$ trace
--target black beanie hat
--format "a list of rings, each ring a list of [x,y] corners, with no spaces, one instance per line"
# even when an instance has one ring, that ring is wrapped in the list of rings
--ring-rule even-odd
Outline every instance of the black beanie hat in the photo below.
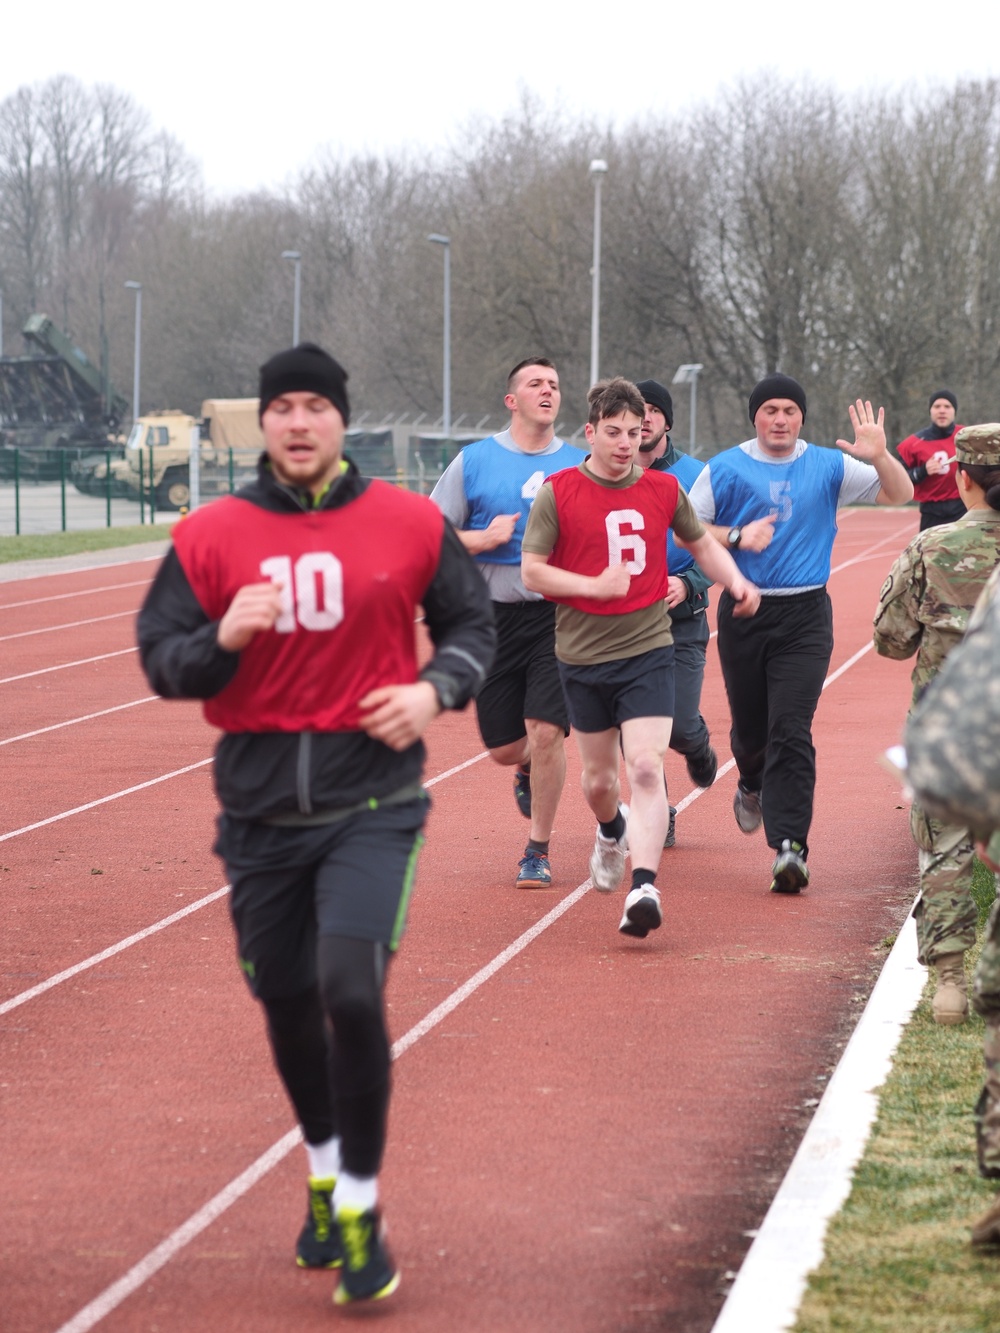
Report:
[[[757,383],[751,393],[749,400],[749,416],[752,424],[757,412],[764,403],[772,399],[780,399],[791,400],[800,408],[804,422],[806,414],[806,396],[803,387],[793,378],[779,373],[775,373],[764,378]]]
[[[276,398],[290,392],[310,392],[328,399],[339,411],[346,427],[349,423],[350,412],[346,389],[347,373],[337,361],[316,344],[307,342],[275,354],[259,368],[259,415],[261,419],[267,407]]]
[[[651,379],[636,382],[636,387],[646,403],[650,404],[661,411],[665,418],[668,431],[672,428],[674,419],[672,398],[670,392],[660,383]]]
[[[957,411],[958,403],[956,395],[948,389],[940,389],[931,395],[928,405],[928,411],[933,406],[934,402],[940,399],[944,399],[950,402],[954,409]]]

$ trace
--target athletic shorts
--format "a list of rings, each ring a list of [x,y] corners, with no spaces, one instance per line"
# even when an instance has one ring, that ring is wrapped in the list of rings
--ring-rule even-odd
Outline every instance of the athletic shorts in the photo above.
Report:
[[[674,708],[674,646],[670,645],[635,656],[589,666],[572,665],[560,662],[559,669],[568,704],[572,726],[581,732],[596,733],[620,727],[623,722],[640,717],[672,717]]]
[[[479,729],[485,745],[492,749],[515,743],[526,736],[525,718],[551,723],[569,733],[569,717],[554,651],[555,631],[555,608],[552,603],[542,602],[492,603],[497,631],[497,651],[493,666],[476,698]]]
[[[337,822],[310,827],[279,827],[220,815],[215,850],[224,861],[231,886],[230,908],[236,931],[240,965],[255,996],[264,999],[294,996],[317,982],[317,937],[333,935],[380,943],[395,951],[403,935],[419,850],[423,843],[422,829],[431,804],[428,797],[421,797],[402,803],[363,810]]]

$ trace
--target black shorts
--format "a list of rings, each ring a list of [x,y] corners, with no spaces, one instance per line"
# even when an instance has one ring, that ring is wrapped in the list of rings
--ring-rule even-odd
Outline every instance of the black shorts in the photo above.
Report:
[[[573,727],[584,733],[596,733],[619,727],[625,721],[642,717],[672,717],[674,708],[674,646],[669,645],[639,655],[590,666],[572,665],[560,662],[559,666]]]
[[[555,608],[551,602],[492,603],[497,631],[497,651],[493,666],[476,698],[479,731],[486,746],[492,749],[514,743],[526,736],[525,718],[551,723],[569,733],[569,717],[554,651],[555,631]]]
[[[220,815],[215,851],[223,858],[231,885],[230,909],[236,930],[240,965],[254,994],[262,1000],[296,995],[317,982],[317,938],[332,935],[380,943],[395,951],[404,931],[429,798],[420,798],[365,810],[333,823],[310,827],[279,827]]]

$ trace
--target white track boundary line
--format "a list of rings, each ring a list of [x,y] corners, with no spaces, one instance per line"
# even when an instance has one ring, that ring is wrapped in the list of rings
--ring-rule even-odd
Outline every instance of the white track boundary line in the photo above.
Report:
[[[855,1169],[865,1147],[878,1110],[878,1091],[889,1073],[900,1036],[923,992],[928,971],[917,962],[916,928],[911,912],[899,933],[858,1024],[843,1053],[814,1116],[741,1267],[711,1333],[781,1333],[794,1325],[809,1273],[822,1261],[827,1224],[849,1195]]]
[[[120,589],[125,589],[151,585],[152,579],[145,579],[114,585],[104,585],[94,588],[86,588],[71,592],[24,600],[19,602],[7,603],[0,603],[0,612],[61,600],[72,599]]]
[[[301,1140],[300,1130],[296,1128],[285,1135],[127,1272],[59,1328],[56,1333],[86,1333],[147,1281],[285,1158]],[[441,1022],[581,899],[591,886],[589,878],[476,973],[393,1044],[391,1053],[394,1061]]]
[[[134,707],[144,703],[161,701],[159,695],[148,696],[89,714],[69,719],[62,722],[4,739],[0,739],[0,747],[48,733]]]
[[[54,975],[0,1004],[0,1017],[67,980],[97,965],[188,916],[227,894],[230,888],[228,884],[221,888],[87,958]]]
[[[127,616],[135,617],[138,613],[134,608],[127,611],[71,622],[25,631],[0,636],[0,642],[5,642],[57,631],[89,625]]]
[[[214,759],[210,757],[112,794],[97,799],[18,829],[0,835],[0,843],[21,835],[55,823],[70,817],[146,789],[173,778],[188,773],[212,763]]]
[[[59,984],[104,961],[125,949],[134,945],[225,895],[231,886],[227,885],[96,954],[89,957],[0,1004],[0,1016],[16,1008]],[[429,788],[470,767],[488,756],[488,751],[484,751],[430,779],[423,785]]]
[[[302,1136],[297,1128],[275,1143],[268,1151],[120,1278],[58,1329],[55,1333],[87,1333],[174,1257],[291,1152]],[[589,878],[420,1021],[392,1046],[392,1057],[397,1058],[439,1023],[582,898],[591,886]],[[739,1313],[728,1333],[766,1333],[756,1317],[747,1320],[746,1313]],[[824,689],[858,661],[870,649],[869,643],[827,678]],[[487,757],[485,752],[437,777],[436,782]],[[703,794],[703,789],[695,789],[677,805],[678,812]],[[721,767],[715,782],[736,765],[732,759]],[[836,1071],[823,1101],[834,1086]],[[755,1291],[752,1299],[759,1302],[763,1296]],[[865,1012],[873,1006],[874,991]],[[713,1333],[727,1333],[717,1325]]]
[[[65,669],[93,663],[122,655],[134,653],[139,649],[134,646],[129,648],[43,668],[13,676],[0,679],[0,685],[8,684]]]

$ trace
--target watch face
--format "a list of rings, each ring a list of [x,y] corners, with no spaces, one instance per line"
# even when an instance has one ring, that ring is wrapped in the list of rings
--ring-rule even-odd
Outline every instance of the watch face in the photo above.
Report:
[[[738,545],[741,537],[741,529],[738,527],[733,527],[728,534],[728,542],[732,545]]]

